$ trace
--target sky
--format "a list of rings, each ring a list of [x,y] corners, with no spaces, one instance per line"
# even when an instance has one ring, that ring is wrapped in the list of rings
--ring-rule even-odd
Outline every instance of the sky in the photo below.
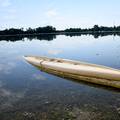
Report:
[[[96,24],[100,25],[101,26],[107,26],[120,25],[120,0],[0,0],[0,29],[11,28],[11,27],[18,28],[25,27],[23,28],[33,27],[31,28],[41,27],[49,25],[51,25],[57,28],[58,29],[64,29],[72,27],[76,27],[87,28],[91,27]]]

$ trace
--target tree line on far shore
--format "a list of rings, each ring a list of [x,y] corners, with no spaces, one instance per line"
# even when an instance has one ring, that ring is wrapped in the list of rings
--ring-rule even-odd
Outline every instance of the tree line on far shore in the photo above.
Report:
[[[0,31],[0,35],[13,35],[26,34],[33,34],[46,33],[51,33],[56,32],[56,28],[55,28],[51,26],[47,26],[45,27],[39,27],[34,29],[30,28],[29,28],[25,30],[23,29],[25,28],[16,29],[18,28],[13,28],[2,30]]]
[[[115,32],[120,32],[120,26],[107,27],[103,26],[94,25],[92,28],[88,28],[84,29],[80,28],[71,28],[63,30],[56,30],[56,28],[52,26],[40,27],[34,29],[30,28],[29,28],[25,30],[23,29],[25,28],[16,29],[18,28],[13,28],[2,30],[0,30],[0,35],[17,35],[26,34],[24,35],[29,34],[34,34],[49,33],[59,33],[57,34],[62,33],[73,33],[71,32],[77,33],[75,32],[82,33],[86,33],[90,34],[99,33],[110,32],[117,33]]]
[[[87,32],[89,33],[100,32],[98,33],[103,32],[120,32],[120,26],[108,27],[95,25],[91,28],[82,29],[80,28],[74,28],[66,29],[65,32]]]

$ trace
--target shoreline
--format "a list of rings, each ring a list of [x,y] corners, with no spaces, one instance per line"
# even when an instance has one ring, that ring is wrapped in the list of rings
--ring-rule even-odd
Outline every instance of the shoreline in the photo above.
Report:
[[[120,31],[90,31],[88,32],[59,32],[45,33],[41,33],[27,34],[12,34],[0,35],[0,37],[7,36],[5,37],[9,36],[7,37],[12,36],[33,36],[46,35],[59,35],[72,34],[82,34],[80,35],[88,34],[92,35],[97,34],[101,34],[108,33],[115,34],[120,33]]]

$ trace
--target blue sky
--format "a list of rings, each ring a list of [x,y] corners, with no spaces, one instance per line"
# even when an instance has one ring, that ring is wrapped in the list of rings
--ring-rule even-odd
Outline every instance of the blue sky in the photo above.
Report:
[[[58,29],[63,29],[73,27],[77,27],[86,28],[91,27],[95,24],[107,26],[120,25],[120,0],[0,0],[0,29],[8,28],[13,27],[23,27],[27,28],[28,27],[32,27],[34,28],[39,26],[43,26],[50,25],[54,26]]]

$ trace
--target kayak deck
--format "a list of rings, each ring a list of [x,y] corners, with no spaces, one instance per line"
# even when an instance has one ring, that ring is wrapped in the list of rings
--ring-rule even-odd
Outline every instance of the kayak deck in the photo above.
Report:
[[[92,83],[104,85],[113,87],[120,88],[120,70],[115,69],[108,67],[99,65],[91,64],[83,62],[69,60],[65,59],[51,58],[44,57],[30,56],[26,56],[25,59],[30,63],[38,67],[43,71],[60,76],[63,76],[69,78],[75,79]]]

